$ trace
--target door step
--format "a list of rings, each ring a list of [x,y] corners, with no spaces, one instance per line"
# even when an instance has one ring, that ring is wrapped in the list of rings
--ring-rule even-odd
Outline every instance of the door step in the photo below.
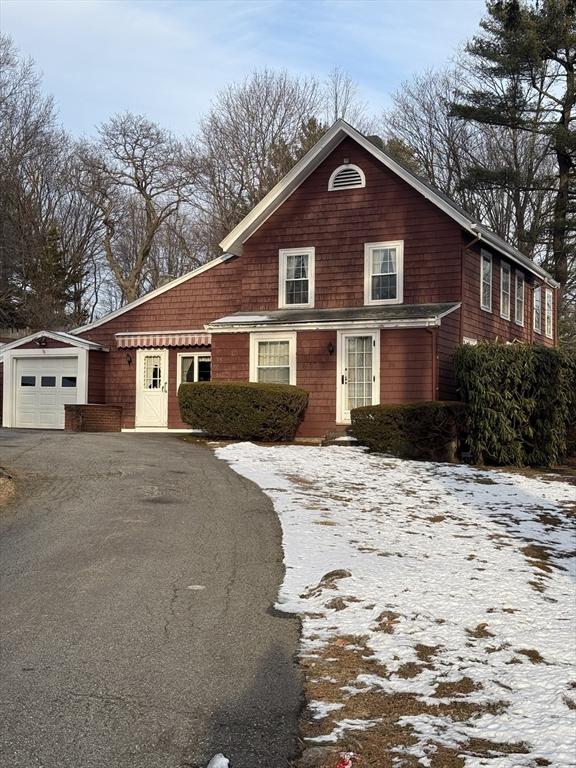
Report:
[[[350,435],[344,434],[328,434],[323,438],[321,445],[324,446],[335,446],[348,447],[358,445],[358,440]]]

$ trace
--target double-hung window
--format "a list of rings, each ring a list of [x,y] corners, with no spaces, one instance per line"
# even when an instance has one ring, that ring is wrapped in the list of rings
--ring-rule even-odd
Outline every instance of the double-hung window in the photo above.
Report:
[[[535,287],[533,294],[533,328],[535,332],[541,333],[542,329],[542,291],[541,287]]]
[[[250,381],[263,383],[286,384],[296,384],[296,333],[264,333],[262,334],[251,334],[250,341]]]
[[[211,357],[210,353],[202,352],[204,353],[179,353],[177,357],[178,358],[177,369],[177,389],[181,383],[210,381],[211,377]]]
[[[501,262],[500,281],[500,313],[502,318],[509,320],[511,313],[511,269],[508,263]]]
[[[403,241],[394,241],[392,242],[369,243],[365,244],[365,304],[398,304],[403,302]]]
[[[546,288],[545,293],[545,335],[549,338],[553,338],[553,295],[552,290]]]
[[[480,277],[481,283],[480,290],[481,294],[480,299],[482,309],[489,312],[492,312],[492,258],[491,254],[483,250],[481,252],[481,273]]]
[[[520,326],[524,326],[525,302],[525,282],[523,273],[519,271],[516,271],[515,276],[515,323]]]
[[[281,249],[279,253],[279,307],[310,308],[314,306],[314,283],[315,261],[315,250],[312,246],[308,248],[301,248]]]

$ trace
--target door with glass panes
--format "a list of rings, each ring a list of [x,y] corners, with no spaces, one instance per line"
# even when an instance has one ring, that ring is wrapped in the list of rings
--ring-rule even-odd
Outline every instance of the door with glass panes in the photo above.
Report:
[[[353,408],[379,403],[379,339],[378,332],[340,332],[338,336],[338,367],[337,390],[337,421],[341,423],[350,423],[350,413]]]

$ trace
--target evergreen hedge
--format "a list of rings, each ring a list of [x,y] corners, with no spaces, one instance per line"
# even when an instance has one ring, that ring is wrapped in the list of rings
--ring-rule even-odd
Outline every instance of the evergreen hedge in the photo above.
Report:
[[[211,436],[246,440],[273,441],[283,441],[292,440],[303,417],[308,401],[308,392],[292,385],[210,381],[206,382],[181,384],[178,393],[181,416],[184,422],[197,429],[201,429]]]
[[[508,345],[492,342],[460,347],[455,356],[455,368],[460,395],[467,407],[467,441],[473,462],[521,466],[552,466],[562,461],[568,450],[567,438],[574,425],[576,405],[576,360],[573,354],[552,348],[521,344]]]
[[[351,434],[362,444],[367,446],[373,451],[387,453],[403,458],[434,461],[454,461],[456,457],[457,442],[463,419],[464,406],[460,403],[446,402],[424,402],[412,404],[391,404],[359,407],[351,411]]]

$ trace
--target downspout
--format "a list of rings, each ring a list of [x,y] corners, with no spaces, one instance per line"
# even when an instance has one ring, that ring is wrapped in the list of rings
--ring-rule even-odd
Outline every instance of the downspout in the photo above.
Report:
[[[478,230],[478,226],[475,222],[471,224],[471,229],[477,233],[475,238],[465,246],[464,250],[461,250],[461,260],[460,301],[463,303],[460,309],[459,332],[459,342],[462,343],[464,336],[463,330],[464,318],[464,252],[470,250],[475,245],[482,240],[482,233]]]
[[[437,341],[438,337],[438,327],[437,325],[433,327],[427,326],[426,331],[430,333],[431,343],[432,365],[431,388],[431,400],[434,401],[438,400],[439,381],[438,380],[439,368],[437,359],[438,351],[438,345]]]

